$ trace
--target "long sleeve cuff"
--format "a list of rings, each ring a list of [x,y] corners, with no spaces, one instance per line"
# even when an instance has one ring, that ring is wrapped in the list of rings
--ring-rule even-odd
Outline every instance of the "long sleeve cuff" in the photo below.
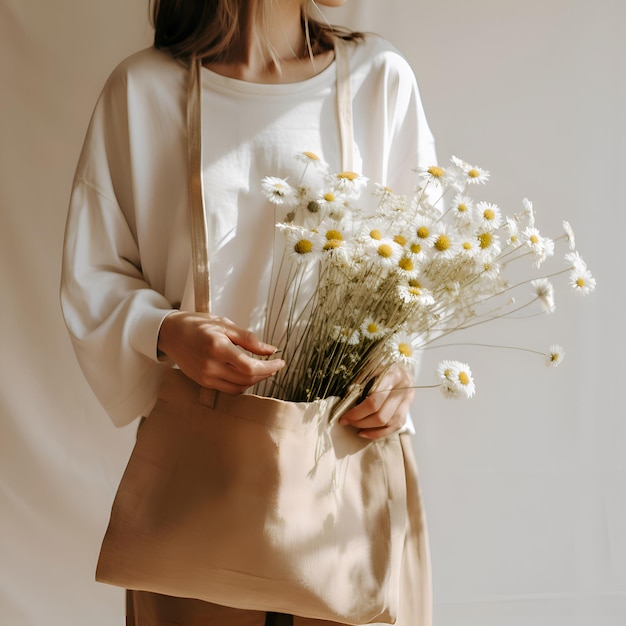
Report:
[[[159,355],[157,346],[159,333],[162,324],[165,318],[176,310],[169,308],[166,309],[155,307],[145,309],[134,319],[130,329],[130,343],[133,349],[153,361],[162,363],[167,362],[167,358],[163,358],[163,355]]]

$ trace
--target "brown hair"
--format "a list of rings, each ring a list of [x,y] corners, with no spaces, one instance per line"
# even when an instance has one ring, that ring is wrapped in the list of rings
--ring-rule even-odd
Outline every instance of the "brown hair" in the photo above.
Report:
[[[208,62],[236,62],[241,60],[249,43],[251,21],[255,12],[257,22],[262,25],[267,21],[267,7],[272,5],[270,0],[151,0],[151,16],[155,30],[154,47],[168,51],[173,57],[186,59],[194,56]],[[303,6],[302,21],[310,54],[314,55],[333,48],[333,39],[337,37],[350,41],[362,39],[363,34],[320,22],[310,17],[305,6]],[[273,51],[268,50],[270,57]]]

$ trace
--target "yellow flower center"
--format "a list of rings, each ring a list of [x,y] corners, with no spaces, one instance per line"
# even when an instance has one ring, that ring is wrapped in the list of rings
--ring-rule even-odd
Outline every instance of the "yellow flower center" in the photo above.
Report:
[[[586,283],[584,278],[583,277],[579,277],[576,281],[576,283],[577,287],[581,288],[585,287]]]
[[[421,294],[421,288],[418,286],[409,286],[407,290],[411,295],[416,296],[420,296]]]
[[[484,271],[489,272],[491,270],[492,266],[490,263],[484,263]]]
[[[302,254],[302,255],[310,253],[313,249],[313,245],[311,241],[303,239],[297,242],[294,246],[294,251],[298,254]]]
[[[407,242],[407,239],[401,234],[399,234],[393,237],[394,242],[401,246],[405,246]]]
[[[495,213],[496,212],[491,209],[486,209],[483,213],[483,215],[485,219],[490,221],[495,219]]]
[[[393,254],[393,249],[391,245],[387,244],[383,244],[378,247],[377,251],[378,255],[384,258],[390,258]]]
[[[452,373],[452,369],[451,371],[449,368],[444,371],[444,376],[449,379]]]
[[[325,201],[330,202],[336,201],[335,200],[335,195],[331,192],[326,192],[323,197]]]
[[[478,235],[478,239],[479,243],[481,249],[486,249],[491,246],[493,242],[493,238],[492,234],[488,232],[485,232]]]
[[[510,238],[511,243],[516,243],[518,239],[517,235],[513,234],[512,234]]]
[[[467,385],[470,383],[470,379],[467,373],[463,371],[461,371],[458,376],[459,382],[463,385]]]
[[[531,243],[536,244],[540,243],[539,242],[539,240],[538,236],[533,234],[529,239]]]
[[[367,332],[371,334],[373,334],[377,333],[379,329],[378,328],[377,324],[373,323],[368,324],[367,328]]]
[[[338,178],[342,179],[346,179],[352,181],[356,180],[359,176],[359,174],[351,171],[345,171],[347,172],[342,172],[338,174],[337,175]]]
[[[326,251],[335,249],[341,246],[341,242],[339,240],[333,239],[334,240],[330,240],[323,246],[323,250]]]
[[[407,358],[411,357],[413,353],[413,351],[410,345],[406,343],[399,343],[398,346],[398,352],[403,356]]]
[[[335,240],[342,241],[343,239],[342,233],[340,231],[331,229],[326,232],[326,239],[330,241]]]
[[[319,161],[319,157],[314,153],[309,151],[304,151],[302,154],[310,159],[314,161]]]
[[[554,362],[558,360],[558,354],[556,353],[551,353],[550,358],[551,362]]]
[[[432,166],[427,169],[429,174],[435,178],[439,178],[443,176],[444,174],[444,169],[438,166]]]
[[[417,230],[417,234],[418,238],[423,239],[425,239],[429,237],[429,230],[427,226],[420,226]]]
[[[471,242],[467,242],[467,241],[463,243],[462,246],[464,250],[469,251],[472,249],[472,245]]]
[[[398,265],[401,269],[405,271],[410,272],[414,270],[414,265],[411,259],[404,257],[399,261]]]
[[[466,204],[462,203],[461,203],[457,205],[457,210],[459,213],[463,213],[467,212],[468,208]]]
[[[374,239],[375,240],[381,240],[382,238],[382,234],[379,230],[375,229],[372,229],[369,234],[370,238]]]
[[[441,252],[448,250],[451,246],[451,242],[449,237],[445,234],[441,234],[437,239],[434,244],[434,248]]]
[[[410,247],[410,251],[414,254],[420,254],[422,249],[420,244],[416,243],[412,243]]]
[[[417,289],[421,289],[422,287],[421,283],[416,279],[410,279],[409,282],[410,287],[413,288]]]
[[[476,178],[480,177],[480,173],[477,169],[473,168],[472,167],[467,173],[470,178]]]

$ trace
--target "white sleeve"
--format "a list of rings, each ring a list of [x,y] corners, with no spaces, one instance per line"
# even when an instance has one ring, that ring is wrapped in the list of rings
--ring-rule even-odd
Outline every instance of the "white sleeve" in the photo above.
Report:
[[[149,411],[160,382],[163,366],[158,360],[156,347],[159,329],[164,317],[172,311],[172,306],[163,295],[151,287],[142,272],[142,262],[137,237],[132,198],[133,181],[126,112],[126,86],[124,77],[117,75],[110,79],[97,105],[86,137],[73,186],[65,235],[60,295],[63,314],[80,365],[92,389],[117,426],[121,426]]]

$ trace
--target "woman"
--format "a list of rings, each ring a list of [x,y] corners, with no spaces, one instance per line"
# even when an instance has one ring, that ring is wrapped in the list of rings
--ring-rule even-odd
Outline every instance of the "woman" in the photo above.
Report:
[[[396,190],[412,190],[412,167],[434,163],[433,140],[425,120],[413,74],[399,54],[380,38],[333,29],[315,20],[317,8],[310,0],[157,0],[152,4],[156,45],[125,60],[109,78],[94,113],[76,175],[67,225],[61,295],[64,314],[81,367],[100,401],[119,427],[152,410],[164,368],[176,365],[199,385],[237,395],[286,366],[282,360],[258,358],[273,355],[275,348],[261,341],[263,310],[270,284],[274,223],[260,192],[260,180],[269,173],[298,176],[293,155],[306,149],[321,155],[335,171],[340,170],[335,95],[334,41],[339,37],[349,43],[356,170]],[[213,315],[193,313],[191,295],[185,124],[186,62],[192,55],[202,58],[203,121],[202,128],[204,189],[210,240]],[[370,440],[385,437],[404,428],[413,394],[406,371],[393,367],[379,380],[379,390],[345,414],[341,422]],[[129,592],[129,624],[257,624],[266,617],[202,602]],[[413,577],[405,580],[406,607],[398,623],[402,626],[422,626],[431,620],[425,532],[420,518],[421,574],[421,590],[411,588]],[[345,0],[319,0],[325,6],[341,6]],[[266,623],[287,618],[268,615]],[[316,623],[296,618],[296,624]]]

